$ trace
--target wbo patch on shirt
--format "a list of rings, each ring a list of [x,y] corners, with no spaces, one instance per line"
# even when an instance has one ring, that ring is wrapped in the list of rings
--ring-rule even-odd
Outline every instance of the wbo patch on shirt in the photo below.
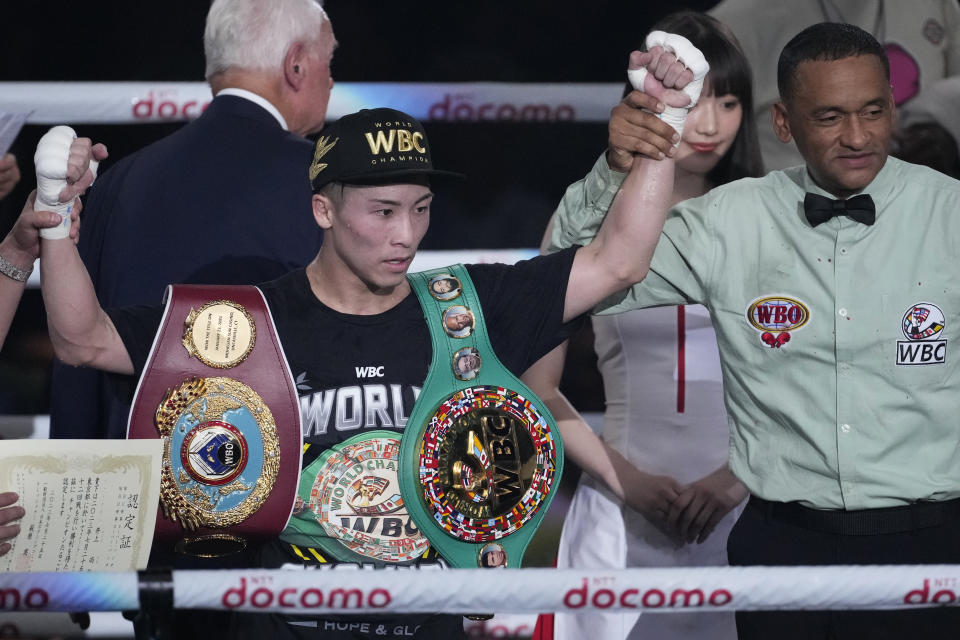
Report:
[[[760,334],[761,341],[771,348],[780,348],[791,340],[791,332],[802,328],[810,319],[809,307],[801,301],[795,298],[781,294],[774,294],[761,297],[751,302],[746,311],[746,319]]]
[[[897,341],[897,365],[929,365],[945,363],[947,339],[937,339],[943,335],[945,324],[945,317],[942,311],[937,305],[927,302],[919,302],[910,306],[906,311],[901,322],[901,329],[907,341]]]

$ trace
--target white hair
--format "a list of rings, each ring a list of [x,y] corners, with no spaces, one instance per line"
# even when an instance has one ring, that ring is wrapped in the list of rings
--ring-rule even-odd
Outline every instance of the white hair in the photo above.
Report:
[[[296,41],[313,42],[319,39],[322,25],[328,18],[321,5],[315,0],[214,0],[208,13],[204,35],[204,45],[206,61],[206,78],[230,68],[238,68],[254,70],[280,69],[287,50]]]

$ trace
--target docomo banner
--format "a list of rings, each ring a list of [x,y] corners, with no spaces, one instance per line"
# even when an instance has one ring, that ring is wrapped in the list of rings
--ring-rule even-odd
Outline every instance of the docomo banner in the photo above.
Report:
[[[470,613],[480,611],[506,613],[569,612],[591,610],[678,611],[760,610],[769,609],[876,609],[958,604],[960,596],[960,565],[793,567],[725,567],[599,571],[540,569],[512,570],[448,570],[424,572],[409,570],[238,571],[175,573],[175,605],[179,608],[231,609],[249,611],[338,613],[419,612]]]
[[[66,572],[50,573],[0,573],[0,611],[115,611],[139,608],[138,589],[138,574],[134,572],[92,572],[86,573]]]
[[[607,122],[611,108],[619,101],[623,84],[615,83],[554,84],[498,83],[337,83],[333,90],[328,110],[328,121],[361,109],[388,105],[425,121],[478,122],[484,121],[527,122]],[[0,112],[29,113],[28,123],[33,124],[125,124],[190,120],[199,116],[213,98],[208,85],[200,82],[0,82]]]
[[[175,121],[193,119],[200,115],[212,98],[209,86],[204,83],[126,82],[107,83],[85,82],[15,82],[0,84],[0,112],[29,113],[28,124],[116,124]]]
[[[809,609],[878,609],[960,605],[960,565],[911,565],[804,567],[721,567],[603,571],[539,569],[509,570],[359,570],[346,564],[331,570],[274,570],[174,571],[174,607],[328,614],[411,612],[475,613],[480,612],[519,613],[629,610],[633,611],[684,612],[730,610]],[[107,611],[139,608],[137,573],[73,573],[21,574],[0,574],[0,610],[55,611]]]

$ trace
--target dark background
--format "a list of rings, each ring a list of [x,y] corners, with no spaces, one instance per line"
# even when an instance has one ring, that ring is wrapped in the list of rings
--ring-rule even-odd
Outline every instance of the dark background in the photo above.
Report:
[[[585,2],[530,0],[465,3],[448,0],[418,0],[414,2],[392,2],[388,0],[326,0],[323,4],[333,23],[339,43],[334,62],[335,78],[345,81],[513,81],[589,82],[621,80],[626,54],[640,44],[650,25],[665,14],[684,8],[704,10],[716,4],[716,0],[691,0],[658,4],[604,0]],[[107,0],[84,2],[9,0],[2,3],[0,30],[0,76],[4,80],[47,80],[80,81],[113,80],[203,80],[202,41],[204,21],[209,4],[204,0],[169,0],[162,2]]]
[[[402,3],[370,0],[327,0],[324,4],[340,43],[333,60],[334,79],[343,82],[473,82],[621,82],[628,52],[638,46],[651,25],[668,12],[684,8],[707,10],[716,0],[669,3],[596,1],[588,3],[531,1],[465,3],[435,0]],[[426,124],[438,166],[467,173],[469,179],[461,186],[438,190],[432,227],[421,247],[431,249],[535,247],[565,186],[583,176],[606,144],[606,125],[566,123],[434,123]],[[0,81],[203,81],[204,63],[202,41],[204,20],[209,4],[206,0],[53,2],[15,0],[0,3]],[[40,292],[28,289],[0,358],[0,413],[46,413],[49,394],[47,372],[52,355],[46,337]],[[100,170],[108,170],[111,163],[182,126],[174,123],[106,126],[75,125],[79,134],[106,143],[112,155]],[[582,410],[602,410],[602,394],[592,363],[592,338],[586,334],[576,342],[564,382],[565,390]],[[32,157],[37,142],[48,126],[26,126],[13,146],[23,175],[20,186],[0,204],[0,233],[7,233],[34,183]]]

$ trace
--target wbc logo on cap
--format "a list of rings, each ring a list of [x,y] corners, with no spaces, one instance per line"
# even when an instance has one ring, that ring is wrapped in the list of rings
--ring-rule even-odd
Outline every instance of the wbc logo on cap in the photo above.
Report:
[[[425,155],[418,156],[414,155],[385,158],[380,156],[393,153],[396,146],[396,153],[409,153],[415,151],[419,154],[426,154],[427,150],[424,144],[424,134],[420,131],[412,130],[407,127],[414,127],[413,123],[392,122],[374,123],[377,128],[376,132],[368,132],[364,134],[371,152],[375,157],[371,160],[372,164],[397,161],[418,161],[427,162]]]

